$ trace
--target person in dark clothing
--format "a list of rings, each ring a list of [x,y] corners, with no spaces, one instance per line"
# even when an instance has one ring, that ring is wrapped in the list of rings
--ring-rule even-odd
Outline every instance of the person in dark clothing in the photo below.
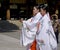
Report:
[[[58,37],[59,35],[58,26],[59,28],[59,24],[58,20],[55,20],[54,29],[57,41],[58,44],[59,42],[58,38],[59,39]]]

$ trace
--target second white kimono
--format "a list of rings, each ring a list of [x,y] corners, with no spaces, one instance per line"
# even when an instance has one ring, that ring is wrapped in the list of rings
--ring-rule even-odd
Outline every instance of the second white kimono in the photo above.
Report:
[[[40,50],[56,50],[57,46],[56,38],[51,24],[50,22],[49,15],[47,14],[45,14],[43,18],[42,16],[42,19],[40,21],[40,28],[38,32],[39,33],[36,37],[37,41],[37,45],[39,46]],[[45,41],[43,42],[45,43],[41,43],[41,40]]]

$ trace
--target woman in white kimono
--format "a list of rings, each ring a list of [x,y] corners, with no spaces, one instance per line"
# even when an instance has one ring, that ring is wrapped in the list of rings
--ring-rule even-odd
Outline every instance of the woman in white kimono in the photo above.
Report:
[[[37,26],[36,28],[37,24],[37,23],[41,17],[41,15],[39,11],[39,6],[34,6],[33,11],[33,16],[35,16],[31,18],[26,21],[22,21],[23,25],[22,29],[22,33],[21,40],[19,41],[23,42],[21,44],[25,46],[27,46],[27,50],[34,50],[30,48],[33,43],[36,39]],[[37,48],[33,49],[36,50],[36,49]]]
[[[42,17],[40,21],[37,23],[40,23],[40,27],[38,31],[38,33],[36,37],[37,41],[37,45],[40,49],[41,50],[57,50],[57,44],[56,39],[52,26],[49,16],[49,14],[47,10],[48,10],[47,7],[48,6],[44,4],[40,6],[40,11],[42,15]]]

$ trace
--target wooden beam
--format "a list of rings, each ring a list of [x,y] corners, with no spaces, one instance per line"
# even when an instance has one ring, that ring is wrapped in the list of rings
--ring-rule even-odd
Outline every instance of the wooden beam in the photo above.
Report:
[[[47,3],[47,0],[36,0],[36,3],[39,4],[43,3]]]
[[[26,3],[26,0],[10,0],[10,3]]]

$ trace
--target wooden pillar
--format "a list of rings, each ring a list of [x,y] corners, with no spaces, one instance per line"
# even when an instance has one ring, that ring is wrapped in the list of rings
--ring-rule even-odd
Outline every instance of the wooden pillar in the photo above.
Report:
[[[8,20],[10,20],[10,9],[7,9],[6,18]]]

